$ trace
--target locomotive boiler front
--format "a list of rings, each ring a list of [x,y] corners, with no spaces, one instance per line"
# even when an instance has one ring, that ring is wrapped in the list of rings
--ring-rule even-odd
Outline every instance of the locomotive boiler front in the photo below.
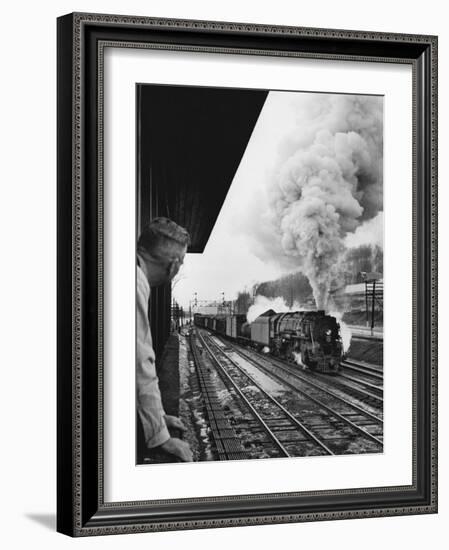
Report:
[[[325,315],[325,311],[297,311],[278,314],[271,317],[271,348],[273,353],[306,366],[319,372],[332,373],[338,372],[342,355],[342,346],[338,322],[333,316]]]
[[[310,324],[310,331],[312,347],[310,355],[312,366],[315,362],[315,367],[322,372],[336,373],[339,369],[343,353],[343,347],[340,332],[340,327],[335,317],[323,314],[318,315],[313,319],[313,323]]]

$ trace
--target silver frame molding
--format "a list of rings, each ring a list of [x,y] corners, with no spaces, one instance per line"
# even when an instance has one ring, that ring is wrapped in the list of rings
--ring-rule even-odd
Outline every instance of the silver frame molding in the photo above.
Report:
[[[401,515],[437,512],[437,37],[429,36],[202,21],[76,13],[58,18],[58,497],[57,530],[72,536],[83,536],[141,532]],[[220,497],[105,503],[103,496],[103,81],[104,47],[161,49],[220,53],[231,56],[237,54],[411,64],[413,72],[413,415],[413,484],[408,486]]]

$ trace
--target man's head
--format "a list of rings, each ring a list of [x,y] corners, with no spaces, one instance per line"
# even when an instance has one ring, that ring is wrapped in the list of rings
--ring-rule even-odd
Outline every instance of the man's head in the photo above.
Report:
[[[183,262],[190,240],[189,233],[183,228],[167,218],[160,217],[153,220],[145,226],[138,240],[137,247],[138,254],[144,264],[142,267],[149,282],[150,286],[157,286],[165,283],[171,280],[178,272]]]

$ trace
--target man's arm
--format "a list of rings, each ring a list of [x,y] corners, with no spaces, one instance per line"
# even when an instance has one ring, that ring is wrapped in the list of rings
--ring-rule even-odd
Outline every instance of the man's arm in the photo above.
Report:
[[[148,309],[149,289],[146,282],[137,276],[137,321],[136,325],[137,339],[137,363],[136,367],[137,389],[137,409],[142,422],[146,444],[148,448],[161,447],[164,451],[179,457],[184,461],[193,461],[193,456],[190,448],[187,443],[179,439],[170,437],[166,424],[171,424],[180,429],[184,427],[178,418],[165,415],[162,403],[159,387],[159,381],[156,373],[155,358],[147,313]]]
[[[151,334],[147,315],[149,294],[149,288],[138,275],[137,282],[137,321],[136,325],[137,339],[137,370],[136,374],[137,390],[137,409],[142,422],[146,444],[148,448],[156,447],[166,442],[170,437],[165,420],[165,413],[162,404],[155,364],[155,356],[152,344]]]

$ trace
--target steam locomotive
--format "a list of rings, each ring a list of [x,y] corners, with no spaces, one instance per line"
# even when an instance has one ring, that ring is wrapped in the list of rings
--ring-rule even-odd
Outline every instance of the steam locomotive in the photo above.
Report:
[[[246,322],[246,315],[203,315],[198,313],[194,315],[194,324],[230,339],[284,359],[291,361],[315,371],[330,374],[337,374],[340,369],[340,363],[343,357],[343,346],[340,331],[340,326],[335,317],[328,315],[323,311],[302,311],[282,313],[277,313],[270,309],[258,317],[251,323]]]

